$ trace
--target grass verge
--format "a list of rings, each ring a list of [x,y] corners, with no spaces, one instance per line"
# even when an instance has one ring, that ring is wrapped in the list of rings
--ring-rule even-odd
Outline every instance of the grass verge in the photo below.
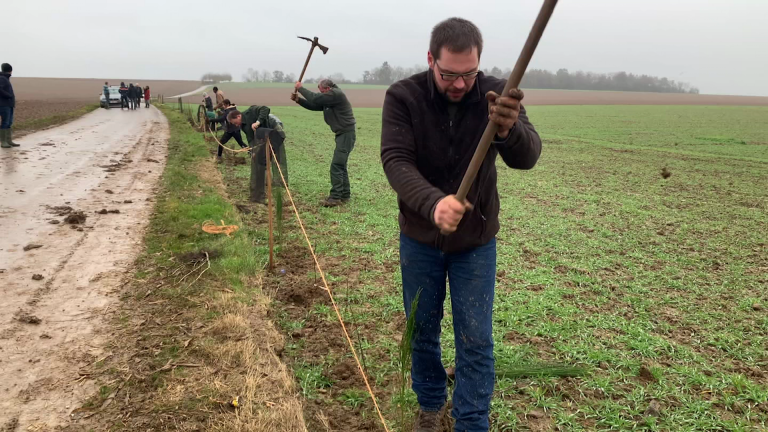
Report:
[[[83,419],[69,429],[117,430],[306,431],[292,377],[278,357],[283,348],[283,338],[266,318],[268,301],[262,292],[261,271],[266,262],[266,247],[261,234],[243,224],[238,213],[227,199],[205,143],[178,111],[161,108],[169,120],[170,133],[168,162],[162,178],[155,211],[145,237],[145,250],[137,261],[134,274],[125,286],[118,312],[114,314],[109,356],[81,374],[98,377],[102,384],[102,390],[76,412]],[[242,226],[231,237],[204,233],[200,226],[207,220]]]

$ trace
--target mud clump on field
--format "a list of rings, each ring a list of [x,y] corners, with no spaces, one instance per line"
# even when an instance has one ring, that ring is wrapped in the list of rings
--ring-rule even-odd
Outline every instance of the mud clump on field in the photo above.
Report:
[[[643,367],[642,365],[639,371],[638,376],[642,381],[647,382],[657,382],[657,379],[653,374],[648,367],[644,365]]]
[[[226,158],[225,160],[227,165],[233,166],[246,165],[247,163],[246,158],[242,157],[232,157],[230,158]]]
[[[662,409],[660,403],[656,400],[652,400],[647,408],[644,413],[647,416],[655,417],[659,417],[661,414]]]
[[[25,252],[31,250],[41,248],[44,246],[41,244],[29,244],[25,246],[24,245],[23,249]]]
[[[661,169],[661,175],[663,179],[667,179],[672,176],[672,172],[670,171],[665,167]]]
[[[65,206],[55,206],[51,207],[49,206],[48,208],[50,212],[55,214],[58,216],[65,216],[69,214],[73,211],[73,208],[69,206],[63,205]]]
[[[77,225],[85,223],[87,216],[81,211],[73,211],[65,217],[64,222],[71,225]]]
[[[40,274],[35,274],[32,276],[32,280],[39,281],[45,278]]]
[[[17,430],[19,422],[18,417],[14,417],[4,423],[0,429],[0,432],[13,432]]]
[[[315,301],[324,297],[324,290],[318,287],[311,287],[296,285],[290,285],[285,287],[281,287],[276,293],[275,298],[280,301],[302,307],[310,307]]]
[[[120,212],[119,210],[115,209],[109,210],[105,209],[101,209],[101,210],[95,212],[95,213],[104,215],[105,214],[119,214]]]
[[[42,321],[39,317],[35,316],[23,311],[22,311],[18,313],[17,314],[15,318],[15,319],[21,323],[30,324],[36,325],[41,323]]]

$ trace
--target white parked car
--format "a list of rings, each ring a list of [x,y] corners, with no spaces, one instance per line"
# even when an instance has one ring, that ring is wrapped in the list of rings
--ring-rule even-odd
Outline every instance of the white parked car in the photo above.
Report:
[[[121,106],[121,96],[119,92],[120,86],[109,86],[109,97],[110,101],[109,102],[110,106]],[[103,95],[103,91],[100,95],[100,106],[105,109],[106,106],[104,93]]]

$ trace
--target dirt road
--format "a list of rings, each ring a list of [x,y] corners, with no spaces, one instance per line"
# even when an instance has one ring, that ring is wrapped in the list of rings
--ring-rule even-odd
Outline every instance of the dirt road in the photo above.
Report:
[[[116,295],[140,248],[144,230],[152,210],[154,190],[164,167],[167,149],[168,125],[163,115],[155,108],[132,111],[100,109],[63,126],[29,135],[19,140],[21,147],[0,152],[0,326],[0,430],[47,430],[66,423],[88,397],[99,391],[87,374],[92,365],[110,353],[103,352],[97,332],[103,317],[116,304]],[[66,223],[67,218],[77,220],[79,210],[86,220],[78,224]]]

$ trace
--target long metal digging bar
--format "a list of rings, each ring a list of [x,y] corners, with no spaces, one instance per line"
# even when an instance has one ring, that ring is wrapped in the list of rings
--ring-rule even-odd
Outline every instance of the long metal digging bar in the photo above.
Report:
[[[545,0],[514,68],[508,79],[503,91],[502,96],[507,95],[511,89],[518,87],[545,29],[557,3],[557,0]],[[489,121],[477,147],[467,170],[463,178],[456,196],[458,200],[464,202],[482,164],[492,141],[498,130],[498,124]]]

